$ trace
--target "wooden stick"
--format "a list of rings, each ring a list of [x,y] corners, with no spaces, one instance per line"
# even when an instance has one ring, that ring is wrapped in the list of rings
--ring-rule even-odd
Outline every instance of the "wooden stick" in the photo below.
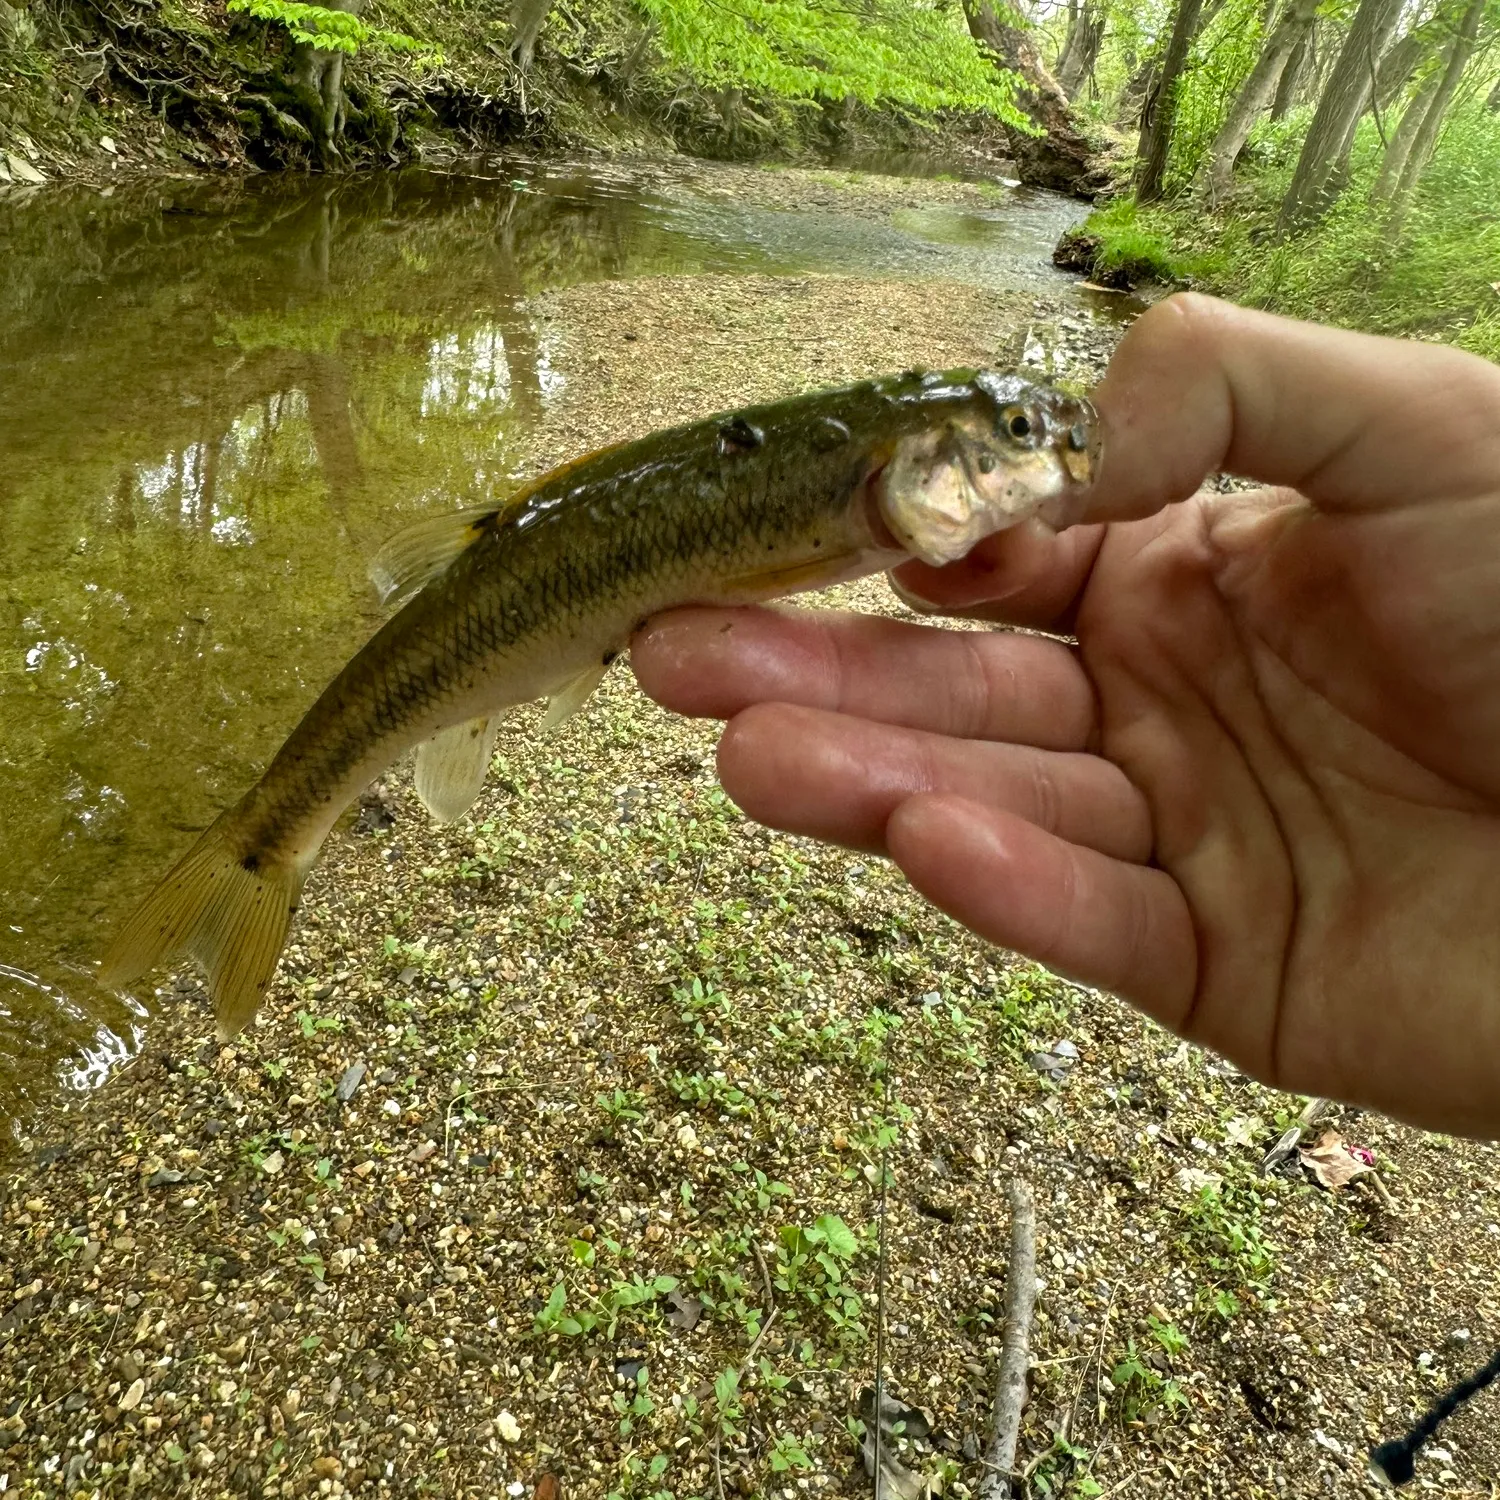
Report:
[[[1030,1334],[1036,1300],[1035,1211],[1033,1195],[1028,1184],[1018,1177],[1010,1181],[1011,1241],[1007,1280],[1007,1309],[1000,1370],[995,1393],[993,1434],[984,1458],[985,1475],[979,1490],[980,1500],[1010,1500],[1021,1418],[1026,1401]]]

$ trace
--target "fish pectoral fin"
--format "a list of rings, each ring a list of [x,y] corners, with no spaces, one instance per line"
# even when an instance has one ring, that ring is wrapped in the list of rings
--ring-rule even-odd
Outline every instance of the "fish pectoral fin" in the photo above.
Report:
[[[612,654],[608,659],[597,665],[591,666],[566,683],[549,696],[548,706],[537,731],[542,734],[550,733],[580,711],[602,680],[614,658]]]
[[[202,966],[216,1014],[220,1039],[227,1040],[248,1024],[273,979],[292,916],[297,907],[305,871],[265,854],[247,853],[236,826],[238,808],[221,816],[127,920],[106,957],[100,973],[100,982],[110,989],[131,982],[179,951],[186,951]]]
[[[369,576],[384,603],[400,605],[443,572],[494,522],[504,509],[493,505],[430,516],[400,531],[385,542],[369,565]]]
[[[506,710],[453,726],[417,747],[414,780],[416,793],[433,819],[441,823],[453,822],[465,813],[477,797],[489,768],[498,729]]]
[[[845,577],[849,559],[845,556],[834,555],[809,562],[769,568],[762,571],[740,575],[727,580],[723,590],[726,595],[760,599],[774,598],[780,595],[816,589]]]

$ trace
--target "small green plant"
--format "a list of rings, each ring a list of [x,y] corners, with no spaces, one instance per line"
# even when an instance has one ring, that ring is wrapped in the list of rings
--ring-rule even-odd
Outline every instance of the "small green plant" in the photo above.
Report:
[[[1052,1446],[1040,1459],[1031,1475],[1031,1487],[1035,1494],[1060,1500],[1083,1500],[1087,1497],[1097,1497],[1103,1493],[1102,1487],[1091,1475],[1093,1455],[1089,1449],[1071,1441],[1061,1433],[1055,1433]]]
[[[649,1280],[637,1276],[628,1281],[616,1281],[600,1296],[583,1292],[581,1304],[570,1309],[566,1282],[559,1281],[553,1287],[545,1304],[533,1319],[533,1335],[559,1334],[566,1337],[579,1337],[597,1332],[607,1339],[615,1339],[624,1314],[649,1306],[677,1288],[678,1279],[669,1275],[661,1275]]]
[[[790,1434],[779,1434],[767,1454],[767,1459],[773,1473],[782,1474],[792,1470],[810,1471],[814,1466],[800,1438]]]
[[[1154,1425],[1177,1411],[1187,1409],[1188,1401],[1176,1380],[1159,1370],[1152,1361],[1156,1356],[1138,1351],[1135,1339],[1129,1339],[1122,1357],[1111,1370],[1109,1378],[1117,1397],[1120,1415],[1128,1423],[1144,1421]]]
[[[774,1284],[795,1301],[800,1299],[821,1312],[841,1335],[860,1341],[867,1337],[861,1318],[863,1307],[861,1299],[848,1283],[847,1275],[859,1251],[859,1241],[853,1231],[836,1215],[823,1215],[807,1228],[789,1226],[782,1229],[779,1238]]]
[[[619,1417],[619,1433],[622,1438],[630,1437],[638,1422],[655,1412],[655,1403],[647,1390],[649,1375],[647,1368],[642,1366],[637,1373],[633,1387],[627,1391],[618,1391],[613,1394],[612,1400],[614,1408]],[[666,1461],[663,1457],[660,1468],[648,1477],[655,1479],[666,1468]]]
[[[623,1124],[641,1122],[645,1117],[646,1099],[639,1091],[615,1088],[611,1093],[599,1093],[596,1097],[596,1103],[609,1120],[612,1132]]]
[[[1247,1307],[1275,1308],[1270,1286],[1276,1267],[1275,1247],[1265,1239],[1261,1218],[1263,1198],[1254,1184],[1227,1182],[1203,1186],[1182,1212],[1184,1233],[1181,1244],[1188,1258],[1196,1263],[1204,1277],[1199,1289],[1199,1306],[1228,1322]]]

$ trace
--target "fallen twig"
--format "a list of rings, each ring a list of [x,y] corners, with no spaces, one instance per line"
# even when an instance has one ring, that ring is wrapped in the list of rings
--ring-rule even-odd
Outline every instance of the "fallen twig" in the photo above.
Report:
[[[766,1300],[766,1313],[772,1316],[776,1310],[776,1302],[772,1280],[760,1246],[752,1239],[751,1248],[756,1265],[761,1278]]]
[[[1011,1241],[1007,1280],[1006,1324],[994,1404],[994,1430],[984,1458],[985,1475],[979,1490],[980,1500],[1010,1500],[1021,1417],[1026,1402],[1030,1335],[1036,1300],[1035,1209],[1031,1189],[1021,1178],[1013,1178],[1010,1183]]]
[[[738,1368],[738,1377],[741,1381],[752,1366],[760,1346],[778,1316],[778,1309],[772,1308],[746,1353]],[[724,1425],[721,1411],[712,1446],[712,1452],[716,1482],[720,1500],[724,1500],[725,1495],[722,1472],[721,1445]]]

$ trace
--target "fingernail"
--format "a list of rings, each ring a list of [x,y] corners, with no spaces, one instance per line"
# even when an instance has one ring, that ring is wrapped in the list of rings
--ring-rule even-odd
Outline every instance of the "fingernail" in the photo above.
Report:
[[[898,579],[893,571],[887,575],[888,582],[892,590],[903,603],[913,610],[920,613],[931,613],[939,607],[934,601],[928,600],[912,591]]]

